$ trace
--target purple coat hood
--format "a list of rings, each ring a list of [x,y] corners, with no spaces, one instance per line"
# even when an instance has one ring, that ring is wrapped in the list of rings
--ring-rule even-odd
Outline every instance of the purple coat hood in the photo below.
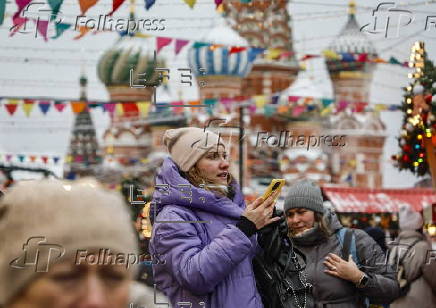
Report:
[[[154,257],[160,259],[159,263],[153,265],[155,283],[169,298],[173,307],[206,307],[210,308],[237,307],[263,308],[256,286],[251,261],[258,248],[256,236],[248,238],[240,229],[235,226],[245,207],[243,196],[236,182],[231,183],[236,193],[232,201],[226,197],[220,197],[209,191],[192,186],[187,179],[182,177],[177,166],[170,158],[166,158],[156,177],[156,189],[153,195],[154,211],[151,216],[156,215],[150,245],[150,252]]]

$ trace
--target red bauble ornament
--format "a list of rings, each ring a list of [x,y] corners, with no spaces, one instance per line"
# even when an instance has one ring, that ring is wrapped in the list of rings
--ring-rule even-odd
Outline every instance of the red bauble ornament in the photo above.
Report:
[[[403,161],[407,163],[411,161],[410,160],[409,156],[405,155],[404,154],[402,158],[403,160]]]
[[[411,146],[407,144],[403,146],[403,150],[408,153],[412,152],[411,151]]]

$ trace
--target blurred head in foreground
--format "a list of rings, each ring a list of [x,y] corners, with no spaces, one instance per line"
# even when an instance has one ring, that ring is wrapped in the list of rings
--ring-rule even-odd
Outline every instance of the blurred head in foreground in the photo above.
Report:
[[[74,182],[64,182],[51,180],[19,182],[5,194],[0,201],[0,308],[124,308],[128,306],[129,287],[138,255],[135,234],[125,205],[119,195],[101,188],[98,183],[90,179]]]

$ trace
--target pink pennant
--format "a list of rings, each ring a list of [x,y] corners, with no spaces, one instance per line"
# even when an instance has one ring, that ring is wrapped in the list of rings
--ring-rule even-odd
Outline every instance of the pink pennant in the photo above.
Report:
[[[17,17],[21,14],[22,10],[33,0],[16,0],[16,5],[17,3],[18,8],[17,12],[13,15],[13,18]]]
[[[340,112],[346,109],[349,103],[350,102],[344,101],[340,101],[337,107],[336,112]]]
[[[63,103],[55,103],[54,106],[58,112],[62,112],[66,105]]]
[[[299,102],[298,101],[300,97],[298,96],[289,96],[288,98],[288,102],[293,103]]]
[[[295,117],[297,117],[306,110],[306,107],[304,106],[295,106],[292,111],[292,115]]]
[[[48,40],[47,35],[47,33],[49,21],[45,20],[41,20],[37,19],[38,20],[34,20],[34,21],[36,24],[38,32],[42,35],[45,41],[47,41]]]
[[[175,43],[175,54],[177,55],[181,50],[181,49],[189,43],[189,40],[187,40],[177,39]]]
[[[12,159],[12,155],[10,154],[6,154],[6,161],[8,162]]]
[[[105,103],[103,106],[104,110],[110,113],[113,113],[115,111],[116,105],[115,103]]]
[[[162,48],[170,44],[172,40],[172,38],[161,37],[157,37],[157,54],[159,53]]]
[[[15,16],[17,17],[13,17],[13,27],[11,27],[11,31],[9,36],[11,37],[24,25],[25,25],[28,20],[27,18],[22,18],[24,17]]]

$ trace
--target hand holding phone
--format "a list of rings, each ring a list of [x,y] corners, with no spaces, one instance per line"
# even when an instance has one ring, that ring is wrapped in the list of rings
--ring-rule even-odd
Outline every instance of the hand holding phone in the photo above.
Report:
[[[262,197],[263,199],[264,200],[265,200],[274,193],[278,191],[279,192],[280,192],[285,183],[285,179],[273,179],[265,192]],[[278,194],[275,198],[275,199],[278,197],[279,193]]]

